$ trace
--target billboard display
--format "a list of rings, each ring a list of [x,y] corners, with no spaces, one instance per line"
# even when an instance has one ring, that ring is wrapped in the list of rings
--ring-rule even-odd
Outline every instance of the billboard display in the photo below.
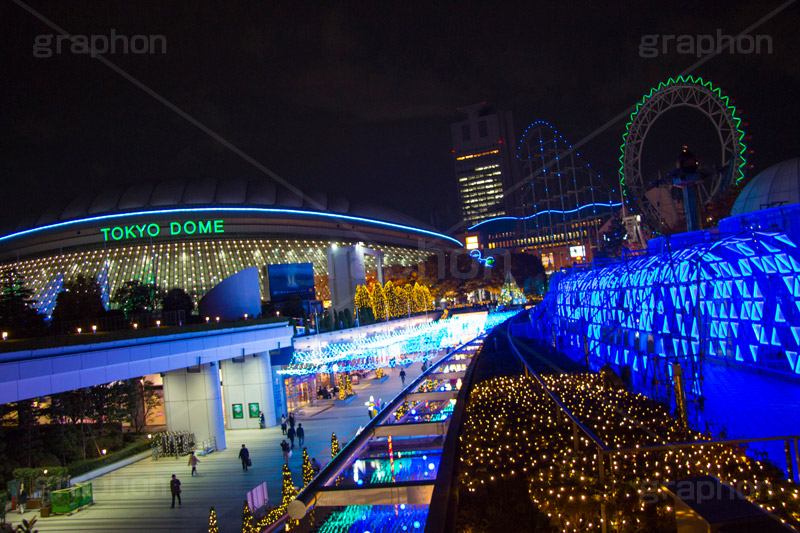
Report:
[[[301,300],[311,300],[315,299],[315,291],[313,267],[312,263],[293,263],[289,264],[269,264],[268,269],[270,300],[274,302],[279,302],[287,300],[289,296],[294,294],[298,295]]]

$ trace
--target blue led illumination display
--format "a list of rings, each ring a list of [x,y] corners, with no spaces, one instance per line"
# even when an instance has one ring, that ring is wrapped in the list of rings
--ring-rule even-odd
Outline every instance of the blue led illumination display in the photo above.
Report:
[[[715,358],[791,374],[800,373],[800,249],[786,233],[751,231],[740,235],[724,237],[714,242],[701,242],[670,252],[641,256],[600,267],[579,269],[554,275],[549,292],[533,316],[546,317],[556,332],[560,348],[580,358],[588,355],[592,363],[630,365],[634,372],[651,377],[659,366],[670,376],[671,368],[666,362],[680,361],[684,368],[701,368],[702,358]],[[688,375],[689,392],[700,396],[702,379],[698,375]]]
[[[342,221],[362,223],[428,235],[435,238],[447,240],[459,246],[463,246],[459,241],[446,235],[431,231],[404,225],[349,215],[293,209],[245,207],[199,207],[195,208],[181,208],[141,211],[122,213],[116,213],[61,222],[17,232],[0,237],[0,243],[19,237],[33,235],[50,230],[64,228],[77,225],[131,217],[177,214],[194,215],[205,213],[224,213],[272,215],[279,214],[316,217],[333,219]]]

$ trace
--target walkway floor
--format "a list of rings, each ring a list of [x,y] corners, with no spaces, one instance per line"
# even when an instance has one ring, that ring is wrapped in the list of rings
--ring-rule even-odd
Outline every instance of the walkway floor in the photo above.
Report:
[[[259,430],[232,430],[226,432],[227,449],[201,458],[198,467],[199,477],[191,477],[186,456],[179,459],[163,458],[157,461],[149,458],[92,480],[95,505],[69,516],[38,518],[38,510],[21,515],[9,512],[8,521],[17,525],[21,518],[37,517],[36,528],[41,532],[139,532],[143,531],[196,532],[207,531],[209,510],[212,505],[216,510],[221,532],[241,532],[242,507],[247,492],[266,481],[270,501],[277,503],[281,498],[281,482],[282,460],[279,443],[283,438],[280,426]],[[347,406],[330,408],[309,417],[300,414],[297,418],[304,428],[309,455],[324,465],[329,461],[331,432],[336,432],[341,445],[351,439],[360,426],[366,425],[369,419],[365,403],[371,394],[388,402],[402,390],[399,368],[389,373],[389,380],[380,384],[364,383],[353,387],[358,397]],[[172,473],[177,474],[182,483],[182,505],[172,510],[169,483]],[[289,462],[295,486],[302,486],[301,463],[302,455],[296,441],[295,451]],[[247,444],[253,464],[248,472],[243,472],[237,457],[242,443]],[[406,384],[414,380],[421,372],[421,363],[413,363],[406,371]],[[441,351],[436,360],[446,353]]]

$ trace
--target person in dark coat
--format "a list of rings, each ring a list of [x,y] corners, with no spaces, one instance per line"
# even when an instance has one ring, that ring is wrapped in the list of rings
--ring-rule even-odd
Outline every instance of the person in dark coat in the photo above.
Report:
[[[260,429],[264,429],[265,427],[265,417],[262,410],[262,412],[259,413],[259,421]]]
[[[293,414],[290,414],[288,418],[288,426],[292,428],[293,430],[295,427],[295,419]]]
[[[285,463],[288,463],[289,458],[288,454],[289,454],[290,447],[286,440],[282,440],[280,444],[282,451],[282,457]]]
[[[406,374],[403,368],[400,372],[399,374],[402,382],[403,387],[405,383]]]
[[[240,451],[238,456],[242,463],[243,471],[247,471],[250,464],[249,451],[243,443]]]
[[[303,446],[304,442],[305,433],[301,423],[298,423],[298,426],[296,430],[296,435],[298,439],[299,446]]]
[[[291,444],[291,448],[294,448],[294,441],[296,433],[295,429],[293,425],[290,425],[288,429],[287,430],[287,436],[289,439]]]
[[[18,503],[19,514],[24,514],[27,501],[27,490],[24,483],[21,483],[19,492]]]
[[[174,508],[175,498],[177,497],[179,505],[180,506],[182,505],[181,498],[181,483],[174,473],[170,482],[170,486],[172,497],[172,508]]]

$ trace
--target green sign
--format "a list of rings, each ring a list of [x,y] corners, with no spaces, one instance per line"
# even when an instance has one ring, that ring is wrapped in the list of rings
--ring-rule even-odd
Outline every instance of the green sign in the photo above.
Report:
[[[224,220],[199,220],[197,221],[189,220],[181,222],[170,222],[162,226],[156,223],[147,223],[103,228],[99,229],[103,236],[105,242],[111,240],[116,241],[139,238],[151,237],[157,237],[163,233],[171,235],[218,234],[224,233]]]
[[[236,419],[242,419],[243,417],[243,408],[242,404],[233,404],[233,418]]]
[[[260,414],[259,404],[257,403],[250,403],[248,404],[249,408],[249,417],[252,418],[258,418]]]

